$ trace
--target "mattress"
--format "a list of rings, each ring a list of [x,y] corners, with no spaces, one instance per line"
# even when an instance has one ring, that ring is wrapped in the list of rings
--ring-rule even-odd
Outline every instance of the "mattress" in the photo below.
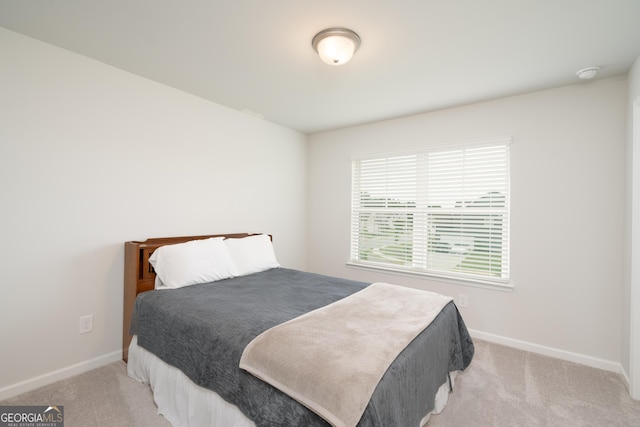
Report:
[[[152,366],[165,366],[174,369],[198,390],[208,396],[212,393],[240,413],[254,425],[325,426],[327,422],[290,397],[240,369],[238,363],[243,350],[250,341],[269,328],[346,297],[364,288],[369,284],[281,268],[276,268],[264,272],[168,291],[152,291],[141,294],[137,297],[131,328],[132,335],[137,335],[135,347],[128,357],[131,367],[138,366],[140,354],[151,353]],[[454,304],[450,302],[434,320],[392,363],[375,390],[358,426],[420,426],[426,414],[434,410],[434,399],[443,384],[448,384],[450,372],[462,370],[469,364],[473,355],[473,346],[463,321]],[[161,402],[165,387],[181,387],[194,388],[181,385],[167,386],[166,375],[152,375],[153,369],[146,367],[131,376],[151,384],[159,408],[174,425],[204,425],[199,422],[184,424],[184,416],[174,414],[206,414],[210,405],[194,404],[192,398],[173,398],[173,403]],[[234,419],[217,424],[224,425],[246,425]],[[166,409],[172,405],[181,409],[173,411]],[[219,409],[211,412],[218,414],[228,411]],[[175,395],[179,394],[174,389],[167,396]],[[206,425],[217,425],[209,419]]]

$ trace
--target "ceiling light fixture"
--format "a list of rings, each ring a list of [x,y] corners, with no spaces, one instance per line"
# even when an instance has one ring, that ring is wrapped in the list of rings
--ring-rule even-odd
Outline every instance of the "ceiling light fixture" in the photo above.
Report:
[[[314,49],[319,55],[324,62],[330,65],[341,65],[349,61],[360,46],[360,36],[351,30],[343,28],[330,28],[322,31],[315,35],[312,40],[312,45]]]
[[[599,67],[593,66],[595,67],[590,67],[577,71],[576,75],[581,79],[586,80],[591,79],[595,77],[599,70]]]

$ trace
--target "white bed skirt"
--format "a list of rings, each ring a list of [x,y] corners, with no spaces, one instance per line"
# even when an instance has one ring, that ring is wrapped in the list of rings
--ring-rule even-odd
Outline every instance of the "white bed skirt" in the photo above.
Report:
[[[178,369],[164,362],[156,356],[141,347],[137,346],[137,337],[134,335],[129,348],[127,370],[128,376],[141,382],[150,385],[159,414],[163,415],[174,427],[255,427],[254,423],[250,420],[235,406],[222,399],[217,393],[197,385]],[[448,401],[449,389],[449,384],[446,380],[441,386],[436,394],[434,410],[423,418],[421,426],[427,423],[430,415],[440,413]],[[452,387],[457,372],[451,372]]]

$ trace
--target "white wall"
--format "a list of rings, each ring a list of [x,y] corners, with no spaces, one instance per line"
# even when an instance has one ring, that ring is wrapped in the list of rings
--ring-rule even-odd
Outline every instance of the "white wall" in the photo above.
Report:
[[[468,327],[485,337],[613,370],[619,370],[621,355],[621,313],[623,278],[623,228],[626,102],[626,79],[621,77],[596,81],[409,117],[319,134],[310,136],[309,165],[308,267],[312,271],[367,281],[383,281],[436,291],[458,298],[460,294],[468,294],[469,306],[461,310]],[[344,264],[349,258],[350,159],[353,155],[502,135],[512,135],[512,216],[511,227],[513,292],[506,292],[407,276],[350,268]]]
[[[306,240],[306,136],[88,59],[0,28],[0,190],[1,200],[0,243],[0,398],[84,368],[87,364],[119,359],[121,344],[123,284],[123,241],[156,237],[231,232],[272,232],[280,264],[298,269],[305,267],[304,247]],[[78,335],[79,316],[94,314],[94,333]]]

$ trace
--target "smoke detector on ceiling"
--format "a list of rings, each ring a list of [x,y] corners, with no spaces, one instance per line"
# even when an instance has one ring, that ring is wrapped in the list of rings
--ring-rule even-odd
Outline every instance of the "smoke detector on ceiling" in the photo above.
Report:
[[[599,70],[599,67],[590,67],[579,70],[576,74],[580,79],[586,80],[594,78],[597,74]]]

